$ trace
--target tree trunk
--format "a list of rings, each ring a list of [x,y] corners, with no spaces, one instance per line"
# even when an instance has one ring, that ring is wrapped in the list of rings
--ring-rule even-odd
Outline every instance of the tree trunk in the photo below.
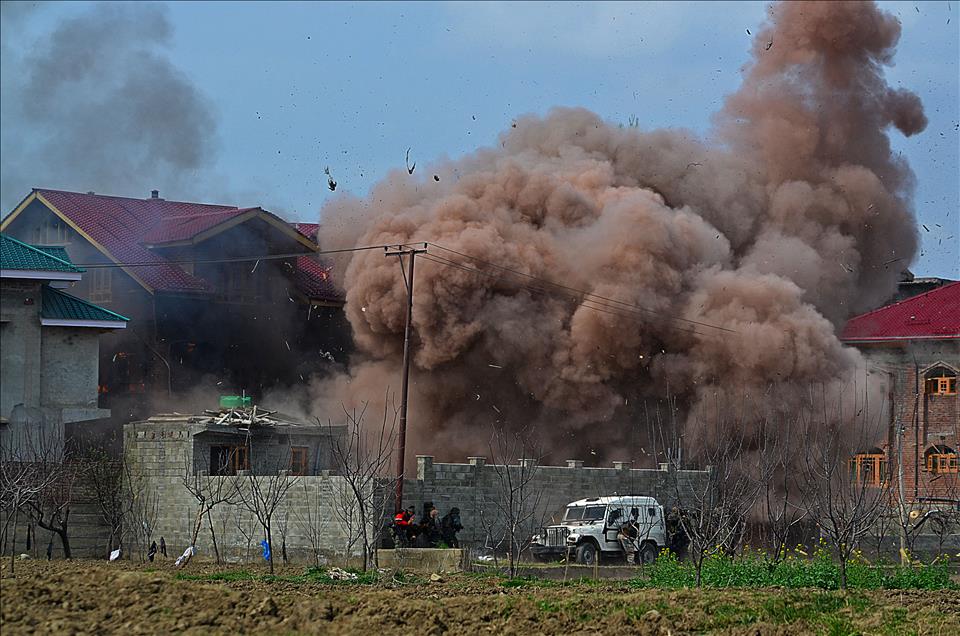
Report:
[[[55,531],[60,538],[62,546],[64,553],[64,558],[68,560],[72,558],[71,549],[67,529],[65,526],[60,530]]]
[[[271,533],[271,529],[269,521],[266,525],[267,544],[269,556],[268,560],[269,562],[269,571],[272,576],[274,573],[274,567],[272,539]]]
[[[207,512],[207,518],[212,540],[217,565],[221,565],[221,558],[219,553],[218,546],[215,533],[214,528],[212,521],[212,516]]]
[[[13,537],[12,543],[11,556],[11,576],[15,576],[16,543],[16,533],[18,522],[19,510],[19,506],[15,506],[15,511],[13,529],[12,537]]]
[[[842,554],[839,559],[840,563],[840,589],[845,590],[847,589],[847,564],[846,559]]]

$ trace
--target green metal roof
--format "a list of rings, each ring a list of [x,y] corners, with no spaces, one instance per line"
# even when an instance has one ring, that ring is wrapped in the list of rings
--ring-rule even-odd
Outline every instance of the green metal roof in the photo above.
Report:
[[[67,253],[66,248],[61,246],[50,246],[34,245],[33,247],[42,251],[49,255],[72,264],[72,261]]]
[[[41,318],[48,319],[85,321],[126,322],[128,318],[48,286],[44,285],[42,289],[42,301]]]
[[[85,270],[76,266],[71,262],[64,249],[60,247],[39,247],[30,245],[4,234],[0,234],[0,269],[10,270],[49,271],[75,273],[80,273]]]

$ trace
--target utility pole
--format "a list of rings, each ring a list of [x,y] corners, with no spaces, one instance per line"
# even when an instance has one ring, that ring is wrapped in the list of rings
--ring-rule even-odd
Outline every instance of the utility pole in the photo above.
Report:
[[[422,248],[407,248],[398,245],[394,252],[385,247],[385,256],[396,256],[400,258],[401,267],[407,292],[407,306],[404,335],[401,390],[400,425],[398,444],[397,480],[395,491],[395,513],[399,513],[402,508],[403,486],[405,467],[405,453],[408,395],[408,383],[410,360],[410,342],[413,302],[414,271],[415,255],[426,252],[426,242]],[[403,272],[403,259],[404,255],[408,256],[407,271]]]

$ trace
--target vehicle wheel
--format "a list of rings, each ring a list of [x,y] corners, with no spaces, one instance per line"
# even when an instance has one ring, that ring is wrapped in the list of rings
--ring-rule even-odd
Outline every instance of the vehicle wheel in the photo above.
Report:
[[[645,565],[649,565],[654,563],[658,555],[657,549],[655,545],[651,543],[646,543],[641,546],[639,553],[639,562]]]
[[[593,543],[587,542],[581,545],[577,548],[576,557],[577,563],[585,565],[594,565],[597,560],[597,548]]]

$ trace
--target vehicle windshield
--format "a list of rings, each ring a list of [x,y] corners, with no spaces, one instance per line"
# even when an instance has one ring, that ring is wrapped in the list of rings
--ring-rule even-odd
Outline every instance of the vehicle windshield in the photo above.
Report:
[[[594,521],[603,519],[605,511],[605,506],[567,506],[563,521]]]

